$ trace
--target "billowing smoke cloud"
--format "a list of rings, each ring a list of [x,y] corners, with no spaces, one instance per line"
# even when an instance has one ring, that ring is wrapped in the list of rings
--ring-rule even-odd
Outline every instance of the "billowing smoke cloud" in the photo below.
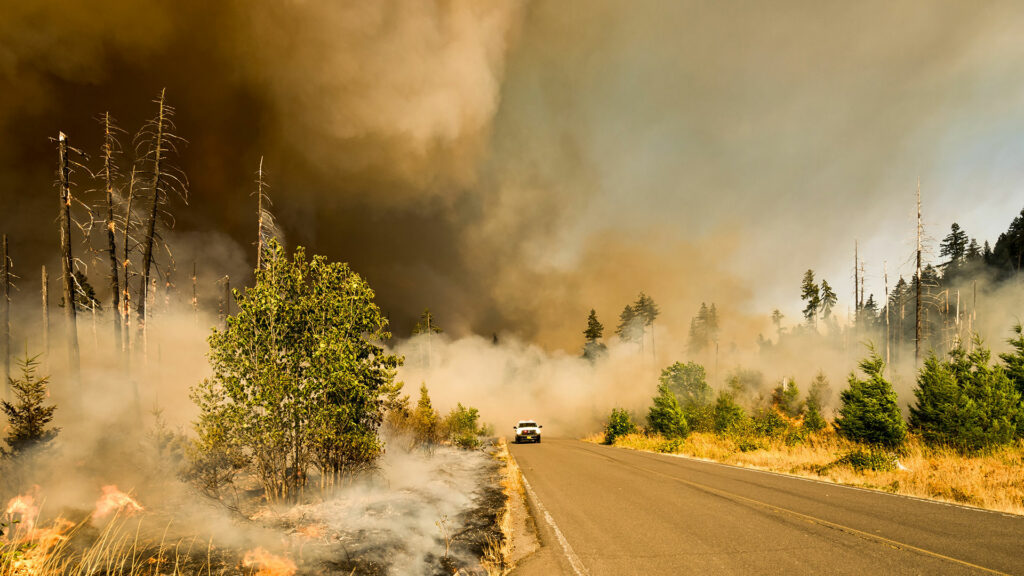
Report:
[[[682,333],[700,301],[716,301],[725,313],[763,318],[775,306],[797,317],[796,286],[803,270],[813,268],[838,288],[840,316],[849,306],[852,239],[860,237],[868,268],[868,291],[881,295],[881,260],[888,260],[891,276],[908,275],[909,212],[916,176],[923,176],[927,220],[934,237],[955,218],[973,235],[992,240],[1019,209],[1012,184],[1022,176],[1013,137],[1024,122],[1018,102],[1024,83],[1013,71],[1024,55],[1015,32],[1024,16],[1016,3],[991,2],[982,7],[927,3],[771,6],[590,2],[386,2],[367,5],[280,1],[254,8],[246,2],[23,3],[1,0],[0,77],[10,89],[0,94],[0,166],[1,228],[11,235],[16,269],[27,279],[55,252],[52,134],[62,129],[84,150],[98,149],[94,114],[109,109],[130,129],[152,114],[151,100],[164,85],[178,110],[179,132],[190,141],[180,159],[193,184],[191,206],[175,209],[179,231],[223,234],[234,243],[229,252],[250,255],[255,234],[251,176],[264,155],[276,211],[289,241],[352,263],[373,285],[400,334],[406,333],[415,315],[428,305],[453,334],[511,332],[556,348],[575,349],[587,310],[594,306],[606,324],[643,288],[664,306],[664,322]],[[967,193],[977,199],[968,213],[961,210]],[[22,294],[34,293],[30,279],[22,281]]]

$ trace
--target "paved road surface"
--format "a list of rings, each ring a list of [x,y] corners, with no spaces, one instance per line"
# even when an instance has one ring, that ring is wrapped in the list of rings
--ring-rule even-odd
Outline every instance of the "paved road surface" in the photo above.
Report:
[[[543,546],[537,554],[523,562],[513,574],[527,576],[567,575],[758,574],[1024,574],[1024,518],[693,460],[595,445],[572,440],[548,438],[542,444],[512,445],[510,450],[524,473],[532,511],[537,521]]]

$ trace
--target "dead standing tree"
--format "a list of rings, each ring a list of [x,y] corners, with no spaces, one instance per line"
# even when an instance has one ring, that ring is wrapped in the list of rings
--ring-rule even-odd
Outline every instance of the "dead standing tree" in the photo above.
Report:
[[[72,204],[71,185],[71,165],[69,159],[69,148],[66,135],[61,131],[58,136],[60,204],[60,229],[63,290],[67,344],[69,357],[69,370],[73,382],[80,383],[80,357],[77,331],[74,280],[73,276],[74,266],[71,238],[71,208]]]
[[[2,237],[0,252],[0,355],[3,361],[4,371],[4,382],[5,390],[10,377],[10,289],[11,285],[10,278],[10,262],[8,248],[8,238],[5,233]]]
[[[151,283],[151,270],[153,266],[154,246],[158,239],[157,222],[160,218],[161,208],[166,204],[171,193],[176,192],[187,204],[187,182],[182,172],[170,165],[167,161],[170,153],[177,153],[177,144],[185,142],[174,134],[175,127],[173,122],[174,108],[166,104],[165,95],[166,89],[163,89],[156,103],[158,107],[158,114],[143,127],[136,139],[136,149],[146,147],[142,158],[151,165],[149,193],[151,197],[151,205],[145,221],[142,243],[143,252],[138,306],[137,310],[139,331],[145,349],[147,322],[148,293]]]
[[[102,148],[102,155],[103,161],[102,176],[105,190],[106,230],[107,249],[110,262],[111,309],[113,318],[115,345],[115,351],[122,351],[122,321],[121,317],[119,277],[120,273],[115,239],[116,227],[114,213],[115,196],[114,189],[114,182],[118,175],[115,154],[120,150],[120,145],[117,139],[117,133],[121,132],[115,125],[108,111],[101,118],[104,131],[104,138]]]

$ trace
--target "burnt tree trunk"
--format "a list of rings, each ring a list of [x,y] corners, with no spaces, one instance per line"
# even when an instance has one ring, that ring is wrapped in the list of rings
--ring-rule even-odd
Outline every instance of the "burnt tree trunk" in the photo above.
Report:
[[[131,311],[130,305],[131,295],[129,287],[131,274],[130,265],[130,234],[132,214],[132,208],[136,178],[136,169],[133,165],[130,177],[122,242],[123,254],[122,258],[123,276],[123,307],[121,315],[121,319],[124,328],[122,346],[123,352],[129,352],[131,348],[130,342],[131,338],[131,321],[130,317]]]
[[[121,339],[122,339],[119,277],[120,273],[117,257],[115,235],[114,202],[112,166],[112,159],[115,144],[109,111],[104,116],[103,172],[106,195],[106,204],[107,212],[106,217],[107,239],[110,265],[111,307],[113,315],[115,345],[115,351],[120,351],[122,347]]]
[[[60,222],[61,256],[63,284],[63,292],[67,343],[69,358],[69,371],[74,382],[80,383],[80,356],[77,331],[77,326],[73,272],[73,263],[71,241],[71,210],[70,167],[68,155],[68,147],[66,135],[61,131],[58,138],[60,186]]]
[[[166,119],[165,114],[165,89],[163,89],[158,100],[158,114],[155,124],[154,144],[152,153],[154,166],[151,186],[152,194],[152,205],[146,221],[143,243],[143,256],[140,286],[140,294],[137,313],[139,329],[145,339],[147,306],[150,281],[150,273],[153,257],[153,251],[155,239],[155,231],[159,208],[163,174],[161,165],[165,151],[164,132]]]
[[[42,324],[43,350],[48,359],[49,349],[49,323],[48,296],[48,275],[45,264],[41,269],[41,290],[42,312]]]
[[[0,257],[0,354],[2,358],[4,370],[4,384],[6,388],[10,373],[10,264],[8,248],[8,236],[4,234],[1,241],[2,245]]]

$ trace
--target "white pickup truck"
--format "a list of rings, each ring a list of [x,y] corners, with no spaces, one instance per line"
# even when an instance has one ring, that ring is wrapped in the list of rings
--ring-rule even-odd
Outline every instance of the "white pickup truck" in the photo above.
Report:
[[[541,442],[541,430],[542,426],[538,425],[535,421],[529,420],[518,421],[518,425],[514,426],[515,436],[514,442],[518,444],[519,443],[528,441]]]

